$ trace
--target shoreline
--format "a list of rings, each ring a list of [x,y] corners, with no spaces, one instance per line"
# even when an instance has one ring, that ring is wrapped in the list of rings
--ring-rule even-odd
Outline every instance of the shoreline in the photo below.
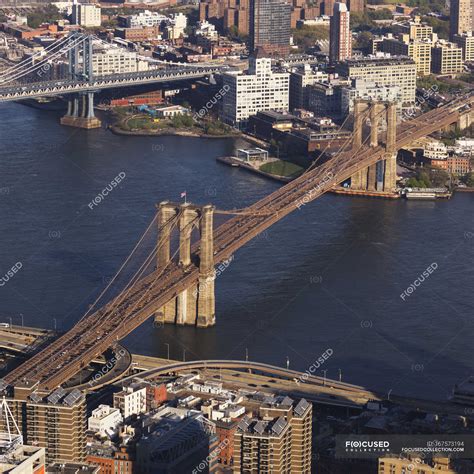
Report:
[[[129,136],[150,137],[178,136],[182,137],[197,138],[223,139],[230,138],[238,138],[242,136],[238,134],[209,135],[204,133],[199,133],[188,131],[181,130],[183,131],[168,129],[164,130],[160,130],[156,132],[145,130],[127,131],[120,128],[115,125],[109,125],[107,128],[115,135]]]
[[[296,178],[294,178],[276,175],[263,171],[246,163],[236,161],[238,160],[226,159],[230,157],[217,157],[216,161],[224,164],[230,166],[241,168],[248,171],[277,181],[286,184]]]

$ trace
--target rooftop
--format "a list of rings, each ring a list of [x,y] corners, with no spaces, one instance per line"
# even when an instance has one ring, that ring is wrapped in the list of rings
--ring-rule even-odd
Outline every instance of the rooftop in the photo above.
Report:
[[[414,60],[406,56],[376,57],[378,56],[370,56],[362,58],[354,59],[349,59],[341,63],[350,67],[364,66],[368,65],[387,66],[396,66],[402,64],[411,64],[415,65]]]

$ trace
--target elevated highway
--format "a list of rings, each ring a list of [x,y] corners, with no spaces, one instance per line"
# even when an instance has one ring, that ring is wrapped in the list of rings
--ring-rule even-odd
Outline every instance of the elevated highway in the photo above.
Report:
[[[285,393],[295,397],[303,397],[314,402],[327,405],[361,408],[369,401],[384,401],[391,402],[412,410],[449,415],[474,416],[469,407],[445,401],[426,400],[374,391],[359,386],[262,363],[250,361],[226,360],[208,360],[181,362],[161,360],[158,366],[120,380],[117,384],[123,385],[134,380],[157,380],[161,375],[188,373],[195,371],[208,371],[216,374],[215,378],[224,381],[224,385],[236,388],[244,388],[250,391],[258,390],[279,393]],[[149,364],[151,360],[144,360],[145,364]],[[136,356],[139,361],[141,356]]]

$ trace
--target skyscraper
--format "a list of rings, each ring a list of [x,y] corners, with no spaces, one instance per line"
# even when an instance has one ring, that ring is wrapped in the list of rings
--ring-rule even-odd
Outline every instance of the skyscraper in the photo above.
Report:
[[[450,15],[450,35],[452,40],[456,34],[457,35],[470,32],[474,30],[474,0],[451,0]]]
[[[288,56],[291,32],[291,5],[285,0],[251,0],[250,19],[250,23],[249,27],[250,33],[250,51],[269,56]]]
[[[334,6],[334,11],[330,21],[330,59],[331,63],[342,61],[351,57],[352,55],[352,38],[350,28],[350,14],[345,3],[336,3]]]

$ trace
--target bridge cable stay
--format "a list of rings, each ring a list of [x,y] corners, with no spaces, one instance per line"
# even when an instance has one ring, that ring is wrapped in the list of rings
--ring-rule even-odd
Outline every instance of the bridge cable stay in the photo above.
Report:
[[[136,309],[141,307],[140,304],[147,295],[148,290],[149,291],[164,272],[169,264],[171,263],[179,251],[179,245],[178,247],[165,266],[158,274],[150,285],[138,299],[136,302],[132,303],[133,307],[131,310],[132,312]],[[122,326],[121,324],[118,324],[111,332],[106,335],[109,336],[113,336],[117,332],[119,332]],[[47,384],[49,379],[54,378],[55,374],[52,375],[46,374],[47,377],[43,384]],[[193,226],[196,220],[194,219],[186,225],[183,230],[185,230],[189,226]],[[122,298],[121,304],[128,294],[124,294]],[[115,310],[113,308],[109,310],[109,314]],[[202,218],[201,216],[197,219],[199,223]],[[102,325],[107,321],[102,321],[100,325]],[[177,217],[178,217],[182,214],[181,210]],[[119,337],[117,334],[117,341]],[[116,299],[112,302],[115,303]],[[145,305],[146,303],[149,301],[145,301]]]
[[[113,277],[96,299],[90,306],[86,312],[81,320],[88,316],[91,311],[101,299],[112,285],[122,271],[128,263],[134,254],[145,238],[145,237],[150,230],[154,224],[158,217],[158,213],[156,213],[154,217],[143,234],[135,245],[122,264]]]
[[[85,37],[81,37],[68,44],[69,44],[68,48],[63,49],[56,52],[51,56],[45,58],[34,65],[29,67],[24,71],[20,71],[15,72],[6,79],[0,77],[0,84],[4,85],[5,84],[16,80],[34,72],[37,70],[43,68],[44,64],[61,56],[68,52],[76,46],[80,44],[85,41]]]
[[[45,57],[45,53],[49,53],[54,51],[68,43],[73,37],[83,36],[78,34],[72,34],[74,35],[65,36],[51,44],[47,46],[43,49],[37,52],[23,60],[18,63],[13,64],[12,66],[0,72],[2,76],[12,71],[20,68],[24,65],[30,64],[32,60]]]
[[[163,274],[169,265],[178,254],[180,249],[178,245],[178,247],[164,267],[158,273],[152,282],[135,303],[133,303],[133,307],[131,310],[132,312],[139,308],[144,298],[148,296],[147,294],[154,285]],[[190,226],[194,226],[196,222],[196,217],[183,228],[184,231]],[[119,331],[121,328],[120,324],[111,332],[113,333]],[[202,216],[197,217],[197,222],[198,224],[202,221]],[[148,303],[147,299],[144,304]]]
[[[74,42],[68,41],[70,40],[58,43],[55,43],[55,47],[48,51],[52,53],[50,56],[45,56],[38,62],[32,65],[30,64],[30,59],[23,61],[28,63],[23,65],[22,63],[16,65],[9,70],[2,72],[2,78],[7,76],[9,73],[12,78],[19,77],[22,75],[32,72],[33,70],[43,66],[45,62],[50,61],[53,59],[66,53],[71,49],[85,40],[85,37],[74,37]],[[27,67],[27,69],[23,71],[20,70],[24,67]],[[63,48],[55,51],[58,47]],[[65,47],[66,44],[69,47]]]
[[[4,76],[11,72],[19,69],[25,65],[29,64],[38,57],[44,57],[46,52],[50,52],[67,43],[70,37],[64,37],[59,40],[49,45],[42,50],[37,52],[31,56],[21,61],[2,71],[1,72],[0,76]]]
[[[352,143],[352,137],[349,137],[341,146],[338,151],[334,154],[332,158],[333,164],[337,164],[340,157],[347,145]],[[370,139],[370,135],[368,135],[362,142],[360,146],[356,150],[352,149],[347,151],[352,153],[351,158],[355,156],[363,147]],[[367,118],[370,113],[370,109],[368,109],[362,113],[363,117],[362,122]],[[376,116],[377,117],[385,113],[385,109],[383,109],[377,113]],[[315,161],[303,174],[310,170],[312,166],[313,166],[317,163]],[[349,115],[344,122],[348,121]],[[348,161],[350,160],[345,160]]]
[[[352,142],[352,138],[348,138],[345,143],[341,146],[339,151],[332,156],[331,160],[333,165],[339,165],[338,161],[342,153],[342,148],[346,148],[344,147]],[[370,139],[370,134],[362,141],[361,146],[356,149],[357,150],[352,149],[347,151],[352,154],[351,155],[350,159],[345,158],[344,164],[354,157]],[[377,116],[384,113],[384,109],[377,114]],[[331,182],[337,176],[333,176],[328,182]],[[328,164],[330,162],[325,162],[322,167]],[[300,175],[304,177],[304,174]],[[276,212],[279,213],[278,209]]]
[[[3,86],[10,82],[14,82],[39,70],[45,67],[45,65],[68,53],[71,49],[83,42],[83,40],[76,40],[69,48],[60,50],[56,52],[52,55],[45,58],[39,62],[31,66],[26,70],[14,72],[10,77],[2,78],[1,85]],[[39,83],[41,84],[41,80]]]
[[[229,215],[235,215],[262,216],[269,215],[273,214],[273,211],[249,211],[249,208],[240,208],[242,209],[222,210],[215,210],[214,212],[218,214]],[[345,147],[352,142],[352,136],[351,138],[346,139],[334,156],[337,157],[338,154],[342,152]],[[315,167],[318,162],[317,158],[302,174],[301,176],[305,175]],[[334,136],[326,146],[320,155],[321,158],[324,154],[331,145],[335,139]],[[339,128],[338,132],[344,129],[344,128],[350,117],[349,113]],[[369,110],[363,112],[364,115],[366,115],[365,120],[369,114]]]
[[[303,175],[307,173],[313,169],[317,164],[319,160],[325,153],[331,145],[335,139],[334,136],[329,142],[317,159],[304,171]],[[338,151],[335,154],[335,156],[339,155],[346,146],[352,142],[352,136],[350,136],[340,147]],[[342,130],[350,118],[350,114],[348,114],[339,129],[338,132]],[[369,110],[363,111],[363,115],[367,115],[362,119],[365,120],[369,115]]]
[[[140,280],[144,273],[151,263],[157,256],[158,252],[161,248],[160,245],[156,244],[148,255],[145,260],[136,272],[122,291],[111,303],[113,305],[119,306],[128,296],[133,289],[136,284]],[[171,226],[170,231],[172,232],[177,225],[179,218],[180,213],[170,218],[162,227],[163,228],[171,222]],[[164,241],[162,244],[164,245]]]
[[[109,316],[114,312],[115,308],[107,308],[108,305],[104,306],[105,312],[96,323],[88,326],[89,331],[94,326],[96,330],[105,325],[109,320]],[[144,239],[146,235],[157,218],[158,214],[156,215],[141,238],[120,268],[119,270],[107,287],[108,288],[122,270],[140,244]],[[82,323],[86,322],[86,317],[97,303],[106,291],[105,289],[86,313],[76,324],[76,326]],[[139,269],[132,278],[133,279],[138,275],[139,279],[149,265],[150,261],[147,257],[146,261]],[[109,304],[116,304],[119,299],[123,300],[117,304],[121,304],[128,295],[131,289],[130,287],[127,291],[122,291],[122,293]],[[64,335],[52,343],[54,345],[58,344],[61,349],[64,345],[62,339]],[[24,371],[17,376],[20,377],[25,373],[29,372],[30,368],[26,366],[27,362],[25,363]],[[49,357],[49,365],[53,364],[59,357]],[[64,343],[68,344],[67,339]],[[176,221],[176,216],[174,218]],[[157,252],[152,252],[153,254]]]
[[[363,147],[366,143],[370,141],[370,133],[362,142],[360,146],[355,150],[354,149],[348,150],[348,152],[352,152],[351,158],[355,156]],[[341,148],[333,157],[337,165],[337,161],[339,157],[340,159],[341,152],[342,154]],[[376,118],[384,114],[386,110],[382,109],[375,116]],[[351,138],[346,141],[346,142],[343,147],[344,148],[347,144],[352,142],[352,138]],[[363,114],[363,115],[367,114],[368,116],[370,113],[370,109],[367,109]],[[367,116],[363,119],[363,120],[367,118]]]
[[[160,249],[160,245],[156,245],[153,250],[149,255],[147,259],[149,263],[145,262],[142,266],[146,265],[138,276],[134,284],[140,279],[146,267],[151,263],[151,259],[156,258],[157,254]],[[168,223],[172,220],[172,226],[169,232],[172,232],[177,225],[181,216],[183,211],[181,209],[176,215],[172,217]],[[158,276],[162,275],[179,251],[179,245],[178,248],[167,263],[161,270]],[[120,305],[124,299],[128,296],[129,292],[134,288],[130,287],[125,293],[124,291],[123,297],[119,303]],[[184,229],[186,229],[188,225],[193,225],[195,220],[194,218]],[[166,243],[164,242],[161,244],[163,245]],[[122,294],[118,296],[122,297]],[[163,227],[167,224],[165,223]]]
[[[344,143],[340,146],[339,150],[334,154],[332,159],[336,162],[341,152],[342,154],[345,147],[353,141],[351,136],[346,139]],[[362,124],[367,119],[370,114],[370,109],[366,109],[362,114]],[[357,148],[357,150],[347,150],[355,153],[359,152],[369,139],[368,136],[362,143],[360,147]],[[314,168],[318,160],[315,160],[307,170],[303,174],[305,174]],[[339,132],[344,126],[349,119],[350,115],[348,115],[341,126]],[[333,141],[335,139],[333,138],[323,151],[323,153],[319,156],[322,156]],[[383,109],[377,113],[376,116],[377,117],[384,114],[385,110]]]
[[[273,210],[263,211],[254,210],[256,211],[249,211],[249,208],[240,209],[227,211],[215,211],[221,214],[230,214],[241,215],[258,216],[273,215],[275,211]],[[337,157],[342,152],[344,148],[352,142],[352,137],[348,137],[340,147],[336,154],[335,152],[333,159]],[[299,176],[301,177],[305,175],[313,169],[317,163],[317,159]],[[330,146],[334,139],[334,137],[328,144],[322,152],[320,156],[323,156],[326,151]],[[349,114],[340,127],[338,131],[342,130],[346,123],[349,119]],[[368,110],[363,113],[368,115]]]
[[[56,42],[49,46],[44,50],[32,57],[27,59],[5,71],[0,74],[0,84],[4,85],[17,79],[19,79],[43,67],[45,63],[49,62],[68,52],[73,48],[84,41],[89,38],[101,44],[109,46],[111,44],[94,35],[82,35],[74,34],[64,38],[58,42]],[[201,65],[190,65],[183,63],[176,63],[163,61],[164,64],[194,69],[203,67]],[[37,63],[33,65],[29,65],[33,57],[44,55],[44,51],[53,52],[55,53],[49,56],[45,56]],[[141,56],[145,60],[149,63],[155,62],[160,63],[160,61]],[[64,48],[55,52],[53,51],[59,47]],[[26,65],[26,70],[20,71]],[[67,44],[67,48],[63,47]]]
[[[133,289],[135,284],[139,281],[150,264],[153,258],[155,258],[161,245],[155,245],[154,247],[140,267],[127,284],[120,294],[109,303],[112,307],[110,308],[104,307],[105,312],[103,317],[107,318],[110,314],[114,312],[117,307],[121,305]],[[170,231],[173,231],[176,226],[182,211],[176,215],[169,220],[170,221],[165,222],[159,231],[172,221],[172,226]],[[159,276],[167,269],[167,264],[162,270]],[[173,258],[179,250],[179,246],[177,251],[172,258]],[[193,222],[189,223],[193,225]]]
[[[158,213],[157,212],[149,225],[135,246],[129,254],[126,259],[121,266],[105,289],[101,293],[83,317],[84,319],[97,304],[120,274],[124,269],[127,264],[131,259],[133,255],[144,240],[147,234],[150,230],[156,221],[158,217]],[[135,274],[131,278],[125,286],[121,293],[122,296],[128,287],[129,290],[137,281],[133,282],[136,276],[142,269],[145,270],[149,263],[150,253]],[[170,220],[164,223],[158,230],[158,233],[164,227],[169,224],[170,221],[173,220],[177,221],[177,216],[173,216]],[[158,252],[158,245],[155,245],[151,253],[152,254]],[[113,304],[114,302],[120,295],[113,299],[111,303]],[[172,223],[172,229],[176,224],[176,222]],[[144,267],[145,263],[147,265]]]
[[[143,295],[140,296],[136,302],[134,302],[133,310],[135,310],[137,307],[147,295],[148,291],[149,291],[164,272],[168,266],[173,260],[179,251],[179,245],[177,249],[174,253],[163,269],[159,272],[145,291]],[[66,334],[55,341],[49,346],[49,350],[56,346],[57,351],[69,344],[69,340],[67,339]],[[23,377],[27,373],[31,372],[31,367],[28,366],[28,362],[26,362],[16,370],[17,370],[23,367],[23,371],[21,371],[16,377],[17,379]],[[196,219],[194,219],[186,225],[183,230],[186,230],[187,227],[194,225]],[[51,364],[57,359],[52,360],[50,356],[46,369],[51,368]],[[101,318],[99,327],[105,324],[108,321]],[[120,325],[113,330],[112,330],[110,334],[113,334],[122,327]],[[182,214],[182,210],[176,217],[175,215],[175,221],[178,221],[179,216]],[[144,264],[146,265],[142,265],[142,269],[141,273],[145,270],[148,264]],[[128,290],[120,299],[125,299],[128,293]],[[54,377],[54,375],[50,376],[47,372],[46,377],[48,377],[45,384],[49,378]],[[114,307],[110,309],[106,309],[109,313],[114,311]],[[76,325],[77,330],[77,324],[84,320],[84,316]],[[114,299],[112,303],[116,303],[118,299]],[[197,222],[201,221],[202,217],[200,216]],[[41,374],[37,374],[35,375],[41,376]],[[60,349],[57,349],[58,345]],[[114,323],[113,319],[111,322]],[[152,252],[153,254],[157,252]],[[141,275],[138,276],[139,279]],[[90,331],[90,326],[88,328]]]
[[[264,216],[266,215],[270,215],[273,213],[270,211],[264,211],[260,212],[256,211],[254,212],[248,211],[248,208],[240,208],[242,209],[221,210],[217,209],[213,212],[216,214],[229,215],[244,215],[253,216],[260,215]]]

